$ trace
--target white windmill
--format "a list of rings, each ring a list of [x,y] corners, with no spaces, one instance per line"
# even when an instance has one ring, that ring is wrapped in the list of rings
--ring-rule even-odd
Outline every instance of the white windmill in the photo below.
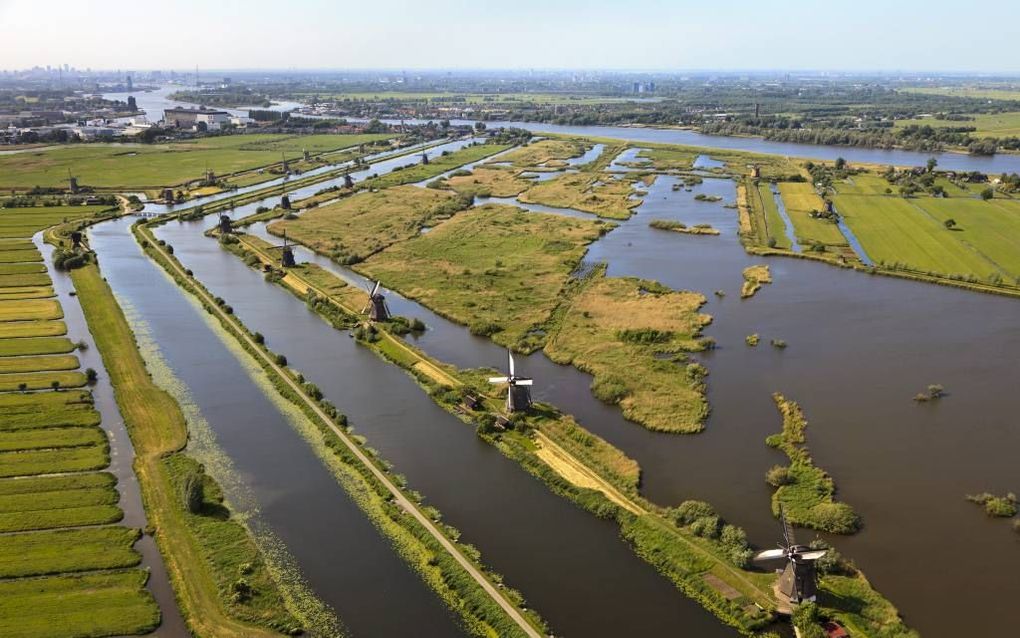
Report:
[[[369,318],[373,321],[385,321],[389,319],[390,313],[383,294],[379,293],[381,286],[381,282],[377,281],[372,289],[367,289],[369,293],[369,302],[363,310],[362,314],[369,313]]]
[[[533,384],[533,379],[516,375],[515,370],[515,364],[512,354],[508,349],[508,376],[494,377],[487,379],[492,384],[508,384],[507,403],[507,412],[511,413],[528,410],[532,402],[530,388]]]

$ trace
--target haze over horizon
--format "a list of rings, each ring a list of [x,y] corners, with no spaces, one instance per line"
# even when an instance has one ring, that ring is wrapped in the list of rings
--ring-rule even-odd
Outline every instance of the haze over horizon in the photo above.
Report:
[[[61,0],[48,3],[48,19],[38,20],[38,4],[22,0],[0,0],[0,24],[7,26],[0,47],[0,69],[11,70],[65,63],[80,69],[253,69],[290,70],[374,69],[502,69],[791,71],[978,72],[985,74],[1019,72],[1020,66],[1008,53],[1013,40],[1001,31],[991,38],[982,27],[961,29],[959,20],[948,19],[958,7],[941,0],[817,5],[805,0],[766,4],[742,0],[722,6],[687,1],[635,0],[627,5],[569,0],[553,4],[527,0],[492,6],[458,0],[438,0],[427,4],[395,0],[382,7],[364,3],[299,0],[286,5],[260,0],[207,3],[188,0],[173,3],[173,9],[136,5],[123,12],[99,12],[94,6]],[[1020,5],[999,0],[981,5],[982,16],[994,16],[994,26],[1020,24]]]

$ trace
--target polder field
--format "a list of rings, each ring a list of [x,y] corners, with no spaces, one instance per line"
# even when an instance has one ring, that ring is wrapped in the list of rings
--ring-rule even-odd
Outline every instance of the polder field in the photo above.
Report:
[[[281,162],[285,154],[290,160],[297,160],[304,149],[316,154],[360,145],[391,137],[387,135],[318,135],[302,136],[278,134],[253,134],[210,137],[195,140],[153,145],[133,144],[90,144],[74,145],[0,157],[0,189],[30,190],[35,187],[66,187],[69,172],[76,177],[80,185],[107,190],[143,190],[178,185],[202,178],[209,169],[220,177]]]
[[[148,573],[138,567],[142,558],[134,546],[141,531],[116,524],[122,519],[116,478],[106,470],[110,462],[110,446],[78,360],[42,257],[30,239],[36,231],[67,219],[89,217],[98,212],[94,206],[0,209],[0,346],[0,635],[41,637],[145,634],[159,623],[160,613],[145,585]]]
[[[901,128],[912,125],[921,126],[930,126],[934,128],[961,127],[974,127],[976,130],[970,134],[979,137],[1013,137],[1020,136],[1020,112],[1006,112],[990,114],[971,114],[972,119],[964,120],[946,120],[935,118],[924,118],[897,120],[894,126]]]

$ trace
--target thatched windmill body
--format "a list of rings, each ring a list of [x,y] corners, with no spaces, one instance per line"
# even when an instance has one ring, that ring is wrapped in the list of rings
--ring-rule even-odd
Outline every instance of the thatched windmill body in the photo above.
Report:
[[[817,596],[817,572],[815,563],[827,553],[826,549],[814,550],[807,546],[797,544],[793,531],[786,518],[781,506],[780,511],[784,541],[778,548],[760,552],[754,557],[754,561],[785,560],[786,563],[780,574],[775,593],[793,605],[815,601]]]
[[[380,291],[382,283],[377,281],[373,287],[368,290],[369,294],[369,302],[363,310],[363,314],[367,313],[372,321],[385,321],[389,319],[390,313],[384,296]]]
[[[515,363],[512,354],[508,349],[508,374],[505,376],[488,378],[489,382],[495,384],[504,384],[508,385],[506,407],[508,413],[526,411],[532,403],[530,388],[533,384],[533,379],[515,374]]]

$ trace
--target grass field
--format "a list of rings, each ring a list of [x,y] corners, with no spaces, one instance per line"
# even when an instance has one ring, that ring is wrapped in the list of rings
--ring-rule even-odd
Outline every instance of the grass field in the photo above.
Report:
[[[775,247],[785,249],[791,249],[791,244],[786,232],[786,225],[780,214],[769,184],[762,182],[757,187],[758,202],[764,213],[765,225],[769,242],[774,242]]]
[[[16,264],[12,262],[42,262],[42,255],[36,248],[30,249],[0,251],[0,274],[10,274],[30,272],[45,272],[45,268],[41,263],[37,264]],[[38,270],[41,265],[43,270]]]
[[[494,166],[489,167],[479,166],[474,169],[470,175],[450,177],[447,181],[448,186],[457,192],[464,195],[474,197],[482,196],[509,197],[515,196],[532,186],[533,182],[528,179],[520,177],[520,170],[508,167]]]
[[[128,145],[94,144],[69,146],[56,149],[0,157],[0,189],[29,189],[35,186],[66,187],[69,169],[78,179],[80,184],[105,189],[143,189],[177,185],[202,177],[208,168],[220,176],[280,162],[284,152],[297,156],[303,148],[317,152],[353,146],[387,137],[383,135],[316,135],[304,137],[289,135],[254,134],[213,137],[165,145]]]
[[[977,137],[1013,137],[1020,136],[1020,112],[1007,112],[991,114],[972,114],[973,120],[961,121],[940,120],[935,118],[925,118],[902,120],[895,121],[895,128],[901,128],[912,125],[925,126],[930,126],[934,128],[959,127],[973,127],[977,129],[971,135]],[[1020,93],[1010,93],[1013,97],[1000,99],[1020,99]]]
[[[5,209],[0,209],[0,238],[28,238],[37,232],[60,223],[77,219],[90,218],[103,211],[109,210],[109,206],[96,205],[98,206],[57,206]],[[1,255],[12,251],[0,251]]]
[[[299,242],[342,263],[354,263],[360,261],[390,245],[417,236],[423,227],[434,225],[453,214],[465,204],[446,191],[408,186],[395,187],[374,192],[365,192],[344,198],[332,204],[310,209],[295,220],[274,222],[267,229],[277,236],[286,232],[288,238]]]
[[[784,182],[779,184],[779,189],[789,217],[794,227],[795,235],[800,243],[809,244],[816,242],[831,246],[842,245],[847,245],[847,241],[837,225],[826,220],[812,218],[809,214],[813,211],[825,211],[825,203],[816,192],[811,184],[805,183]]]
[[[493,162],[509,163],[518,168],[535,168],[548,162],[561,163],[565,160],[580,156],[592,145],[578,139],[547,139],[530,143],[499,157]]]
[[[132,547],[141,534],[138,530],[121,527],[91,528],[21,533],[8,535],[0,535],[0,579],[130,567],[140,563],[141,555]]]
[[[998,268],[985,256],[960,240],[967,231],[948,231],[942,223],[925,212],[918,202],[931,206],[924,198],[908,199],[896,196],[840,195],[834,198],[837,209],[860,242],[865,252],[877,263],[890,267],[904,266],[913,270],[966,277],[970,276],[985,280],[999,272]],[[962,211],[970,209],[970,204],[961,199],[950,198],[945,205],[956,206]],[[993,203],[981,202],[991,209]]]
[[[60,334],[67,331],[64,323],[60,321],[26,321],[13,323],[0,323],[0,356],[21,356],[30,355],[61,354],[73,351],[75,346],[68,338],[59,336],[33,336],[39,334]]]
[[[144,588],[148,573],[136,569],[124,571],[104,572],[82,575],[64,575],[33,579],[0,580],[0,634],[7,638],[66,638],[70,636],[98,636],[143,634],[150,631],[159,624],[159,611],[150,594]]]
[[[1020,278],[1020,201],[999,199],[988,201],[958,198],[942,199],[923,197],[910,200],[912,204],[922,209],[941,224],[952,218],[956,223],[951,233],[956,240],[972,248],[991,261],[1010,278]]]
[[[498,343],[511,346],[526,337],[529,330],[545,321],[559,300],[560,292],[588,244],[600,235],[600,226],[596,223],[559,216],[524,212],[513,207],[486,205],[457,215],[429,233],[393,246],[363,263],[359,269],[383,281],[385,285],[422,302],[437,311],[471,327],[473,332],[492,336]]]
[[[1020,100],[1020,91],[1013,87],[1002,87],[1001,89],[985,87],[968,87],[959,86],[955,87],[915,87],[900,89],[904,91],[927,94],[975,98],[989,100]]]
[[[658,148],[643,148],[637,156],[639,162],[643,160],[650,161],[653,167],[657,170],[665,171],[672,170],[690,170],[695,159],[699,153],[689,150]]]
[[[601,400],[620,405],[626,417],[652,430],[687,433],[700,431],[708,410],[702,375],[688,371],[685,353],[702,349],[695,337],[711,318],[697,312],[706,299],[699,293],[670,291],[655,283],[629,278],[600,278],[585,287],[569,307],[560,325],[551,335],[545,351],[557,363],[572,364],[594,375],[592,389]]]
[[[79,367],[78,358],[73,355],[65,355],[61,356],[39,356],[17,357],[0,357],[0,374],[40,371],[73,370]]]
[[[570,173],[536,184],[518,197],[521,202],[538,204],[561,208],[569,208],[591,213],[600,217],[623,220],[630,218],[633,209],[642,203],[640,199],[631,199],[630,196],[634,193],[631,182],[625,179],[600,179],[599,173],[580,172]]]

